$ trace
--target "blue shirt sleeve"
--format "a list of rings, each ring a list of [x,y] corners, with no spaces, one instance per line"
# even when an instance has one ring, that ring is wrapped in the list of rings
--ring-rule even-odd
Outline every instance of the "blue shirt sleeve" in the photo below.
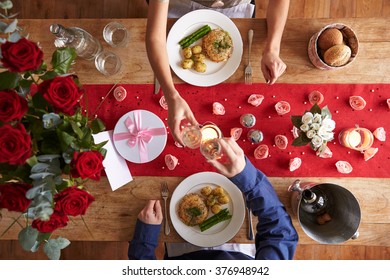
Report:
[[[256,249],[256,259],[293,259],[298,240],[298,235],[292,223],[289,215],[280,201],[273,187],[266,176],[260,170],[256,169],[250,161],[246,158],[246,165],[243,171],[230,179],[235,184],[236,184],[245,195],[248,204],[254,215],[258,217],[258,223],[256,227],[256,235],[255,239]]]
[[[158,245],[158,238],[161,228],[161,224],[157,225],[146,224],[141,221],[137,219],[135,230],[133,238],[129,243],[128,254],[128,259],[139,260],[156,260],[155,250]]]

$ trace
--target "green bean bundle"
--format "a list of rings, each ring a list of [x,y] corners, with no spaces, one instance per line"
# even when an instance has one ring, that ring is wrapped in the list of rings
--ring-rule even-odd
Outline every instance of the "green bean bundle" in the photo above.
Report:
[[[230,219],[233,216],[229,214],[229,210],[226,208],[202,222],[199,226],[202,232],[223,221]]]
[[[190,46],[192,44],[207,34],[211,29],[209,25],[204,25],[204,26],[187,36],[180,40],[179,43],[180,44],[182,49],[183,49]]]

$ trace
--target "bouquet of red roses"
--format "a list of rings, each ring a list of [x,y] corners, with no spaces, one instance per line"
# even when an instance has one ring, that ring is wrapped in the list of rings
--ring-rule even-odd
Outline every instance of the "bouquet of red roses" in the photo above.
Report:
[[[44,243],[43,250],[50,259],[60,259],[60,250],[71,243],[64,237],[51,238],[53,231],[67,225],[70,216],[84,215],[95,198],[82,186],[87,179],[99,180],[103,167],[102,162],[105,155],[104,143],[95,144],[92,135],[105,129],[103,123],[98,119],[91,120],[81,111],[80,102],[84,93],[76,75],[67,74],[76,56],[74,49],[65,48],[56,50],[52,56],[50,67],[43,61],[43,53],[36,43],[19,36],[16,20],[8,25],[0,25],[1,30],[6,32],[7,39],[0,41],[1,46],[0,61],[4,69],[0,74],[0,211],[14,211],[22,213],[7,230],[16,222],[25,225],[18,235],[21,246],[26,250],[35,252]],[[17,222],[23,218],[25,223]]]

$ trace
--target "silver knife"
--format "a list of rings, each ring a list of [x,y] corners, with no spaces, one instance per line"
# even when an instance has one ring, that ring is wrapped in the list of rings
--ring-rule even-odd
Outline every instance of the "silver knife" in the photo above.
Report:
[[[252,215],[251,210],[247,204],[246,198],[244,194],[243,196],[244,200],[247,211],[248,227],[247,237],[249,240],[253,240],[254,238],[253,228],[252,219]]]
[[[160,85],[156,77],[154,79],[154,94],[158,94],[160,90]]]

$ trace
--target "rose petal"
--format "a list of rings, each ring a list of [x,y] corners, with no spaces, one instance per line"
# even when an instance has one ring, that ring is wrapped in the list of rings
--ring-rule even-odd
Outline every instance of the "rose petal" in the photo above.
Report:
[[[388,108],[390,109],[390,98],[388,98],[387,101]]]
[[[275,107],[276,111],[278,114],[279,115],[283,115],[289,112],[290,112],[291,107],[289,103],[286,101],[280,101],[276,103]]]
[[[276,135],[274,139],[275,145],[280,149],[286,149],[288,144],[288,140],[286,136],[282,135]]]
[[[299,135],[300,132],[298,128],[294,126],[291,131],[293,135],[294,139],[300,136]]]
[[[298,157],[294,157],[296,158],[290,159],[289,164],[289,169],[291,172],[296,170],[300,167],[302,162],[300,158]]]
[[[162,96],[159,101],[160,106],[165,110],[168,110],[168,105],[166,101],[165,96]]]
[[[126,98],[127,94],[127,92],[125,88],[121,86],[119,86],[115,88],[113,94],[116,100],[120,102],[124,100]]]
[[[169,170],[171,170],[175,169],[175,168],[178,163],[178,159],[174,156],[170,154],[166,154],[168,155],[165,155],[165,163]]]
[[[363,110],[366,105],[366,101],[360,96],[350,96],[349,101],[350,106],[355,110]]]
[[[313,91],[309,94],[308,98],[310,103],[313,105],[316,103],[319,105],[324,101],[324,97],[322,93],[318,91]]]
[[[218,102],[214,102],[213,105],[213,113],[216,115],[223,115],[225,114],[225,110],[224,106],[220,103]]]
[[[373,133],[374,137],[380,141],[385,141],[386,139],[386,132],[383,127],[377,127],[379,128],[375,129]]]
[[[232,136],[235,141],[237,141],[240,137],[242,133],[243,129],[242,128],[234,127],[236,128],[232,128],[230,131],[231,138]]]
[[[322,153],[321,154],[320,149],[317,150],[316,155],[321,158],[332,158],[333,154],[332,152],[328,146],[326,146],[326,147]]]
[[[254,151],[254,157],[257,159],[264,159],[268,157],[269,153],[269,149],[267,145],[263,144],[260,144]]]
[[[259,94],[254,94],[250,95],[248,99],[248,103],[256,107],[258,107],[262,102],[264,98],[264,96]]]
[[[338,172],[345,174],[351,173],[353,169],[350,163],[346,161],[337,161],[336,164],[335,163]]]
[[[378,148],[370,147],[370,148],[364,151],[364,160],[367,161],[373,157],[378,151]]]

